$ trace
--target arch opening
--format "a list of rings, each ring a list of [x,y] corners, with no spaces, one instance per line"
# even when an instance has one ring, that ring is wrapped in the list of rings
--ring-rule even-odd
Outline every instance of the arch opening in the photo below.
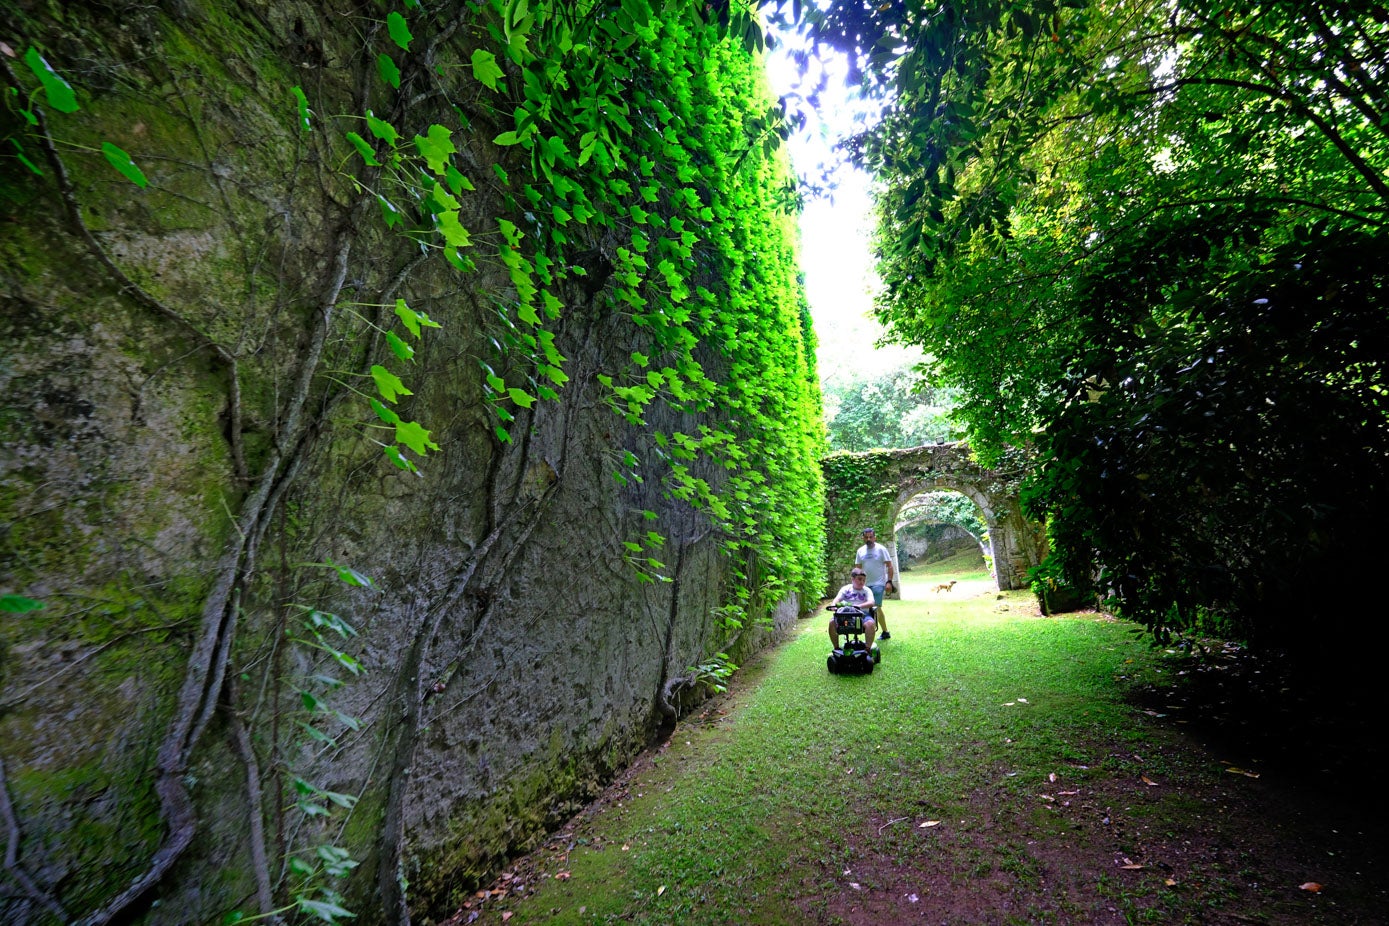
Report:
[[[893,533],[896,543],[897,568],[904,573],[950,560],[969,573],[984,570],[994,577],[992,547],[988,528],[979,505],[962,492],[951,490],[932,490],[909,498],[895,515]]]

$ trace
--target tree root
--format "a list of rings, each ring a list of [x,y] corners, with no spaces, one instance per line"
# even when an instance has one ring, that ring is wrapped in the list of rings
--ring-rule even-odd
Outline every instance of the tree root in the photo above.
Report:
[[[5,823],[7,839],[4,868],[33,901],[41,906],[63,923],[70,922],[70,917],[54,897],[38,887],[19,863],[19,852],[22,836],[17,818],[9,795],[7,778],[3,758],[0,758],[0,815]]]

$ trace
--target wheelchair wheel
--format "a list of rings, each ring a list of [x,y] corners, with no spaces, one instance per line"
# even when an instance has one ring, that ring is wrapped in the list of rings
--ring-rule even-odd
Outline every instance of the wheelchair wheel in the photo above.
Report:
[[[881,650],[876,642],[875,642],[871,649],[870,653],[872,660],[875,665],[881,664],[882,658]]]
[[[837,658],[832,652],[827,658],[827,665],[828,671],[832,674],[838,674],[839,668]]]

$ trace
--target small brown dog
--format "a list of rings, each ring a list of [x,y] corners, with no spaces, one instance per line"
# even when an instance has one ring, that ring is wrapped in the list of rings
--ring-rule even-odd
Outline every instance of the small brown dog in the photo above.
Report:
[[[957,580],[952,580],[947,583],[940,584],[935,587],[934,591],[938,593],[951,591]]]

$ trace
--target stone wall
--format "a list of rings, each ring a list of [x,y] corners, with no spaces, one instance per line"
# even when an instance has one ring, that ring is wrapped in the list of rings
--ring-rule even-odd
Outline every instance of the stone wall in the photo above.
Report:
[[[851,563],[860,540],[859,532],[863,526],[875,526],[879,541],[897,549],[896,520],[905,505],[915,496],[937,489],[956,491],[968,496],[978,506],[989,531],[996,583],[1003,590],[1029,587],[1028,569],[1040,563],[1045,554],[1045,539],[1041,527],[1023,516],[1017,490],[1026,464],[1019,454],[1005,469],[993,470],[980,466],[964,443],[944,443],[904,449],[834,454],[822,461],[826,479],[826,551],[829,564]],[[825,590],[830,595],[842,585],[832,566]]]
[[[482,264],[463,282],[408,238],[389,233],[342,146],[326,141],[335,114],[354,112],[378,65],[362,38],[380,19],[307,3],[174,1],[160,4],[18,5],[7,46],[41,45],[85,102],[78,114],[43,113],[55,147],[27,146],[38,176],[12,157],[0,163],[0,321],[6,440],[0,450],[0,589],[45,603],[0,625],[0,772],[19,825],[17,877],[0,881],[0,921],[51,922],[135,913],[154,923],[208,922],[285,897],[291,857],[321,868],[320,846],[340,846],[357,864],[340,877],[320,876],[365,923],[439,920],[494,867],[570,815],[670,722],[671,694],[690,666],[721,650],[749,654],[795,617],[797,601],[761,602],[736,633],[715,619],[734,579],[709,518],[665,494],[659,479],[621,483],[612,476],[625,452],[658,474],[664,457],[643,430],[614,415],[596,376],[651,346],[648,336],[602,306],[610,241],[592,240],[583,285],[568,286],[555,340],[570,380],[560,399],[519,410],[503,442],[486,403],[484,379],[507,330],[496,306],[514,292],[504,266]],[[382,335],[398,297],[443,325],[418,342],[399,415],[426,423],[437,446],[414,473],[390,466],[380,447],[390,434],[368,404],[370,366],[391,356]],[[477,187],[462,216],[472,226],[519,214],[518,193],[496,181],[499,149],[458,138]],[[627,563],[624,542],[652,528],[644,512],[657,514],[669,582],[644,583]],[[111,171],[98,152],[103,138],[136,155],[153,182],[140,190]],[[700,413],[653,405],[647,429],[698,432]],[[505,128],[475,96],[458,95],[479,140]],[[314,131],[300,129],[292,86],[310,93]],[[471,50],[461,31],[438,54],[465,63]],[[723,468],[695,461],[692,470],[717,490]],[[713,351],[699,358],[714,379],[729,373]]]

